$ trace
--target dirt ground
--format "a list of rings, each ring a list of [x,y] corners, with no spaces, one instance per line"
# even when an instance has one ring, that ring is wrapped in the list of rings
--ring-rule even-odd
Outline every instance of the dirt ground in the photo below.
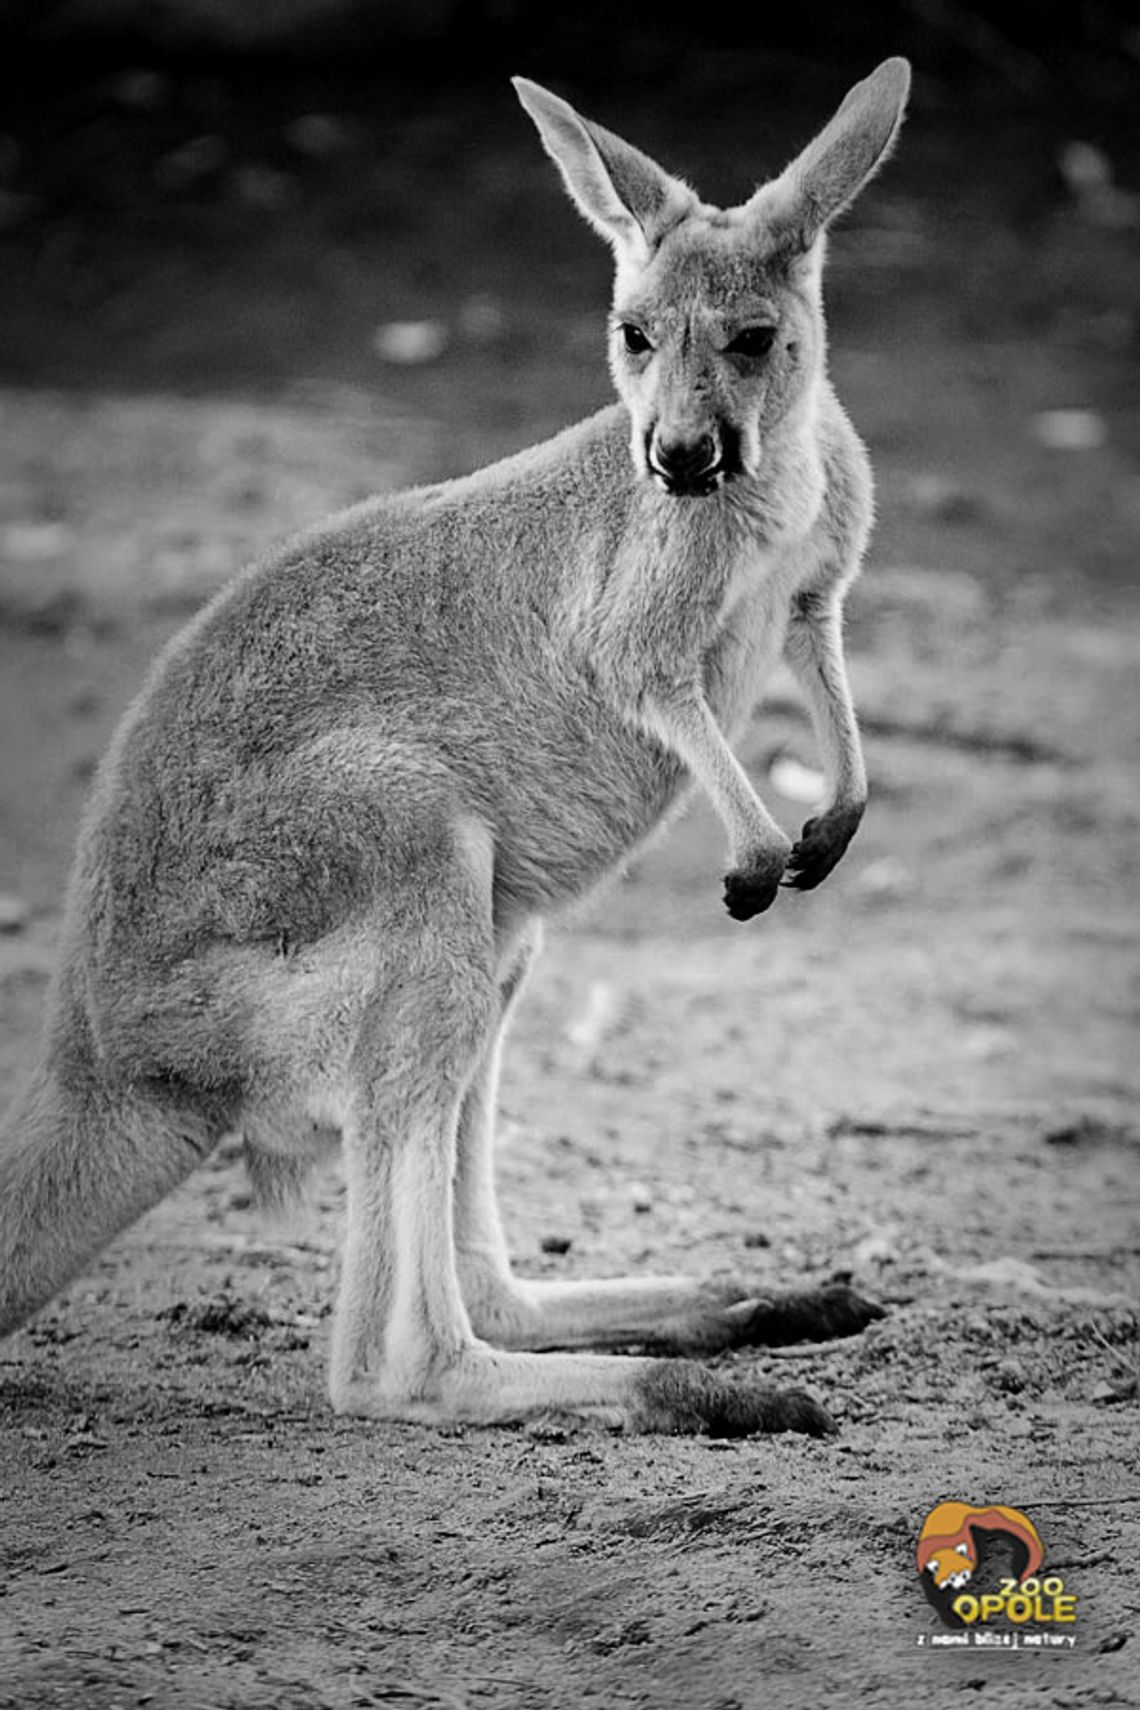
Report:
[[[859,839],[827,886],[742,927],[722,914],[720,833],[700,803],[628,874],[554,932],[506,1057],[501,1192],[520,1270],[551,1277],[685,1269],[789,1284],[849,1273],[890,1312],[857,1340],[731,1358],[814,1390],[842,1422],[832,1441],[623,1438],[556,1419],[518,1430],[431,1430],[334,1420],[322,1392],[342,1197],[335,1171],[286,1229],[257,1216],[232,1149],[136,1226],[0,1354],[4,1590],[0,1600],[0,1705],[245,1710],[366,1706],[748,1710],[775,1704],[1140,1704],[1137,1334],[1140,1269],[1138,851],[1140,432],[1136,209],[1079,206],[1054,165],[1077,120],[994,105],[966,124],[932,75],[896,162],[835,240],[831,271],[835,376],[877,462],[882,522],[851,609],[850,648],[874,797]],[[504,83],[368,105],[341,90],[213,91],[172,81],[143,113],[110,89],[14,108],[28,200],[0,246],[0,520],[0,1072],[9,1091],[33,1051],[75,825],[94,762],[159,642],[249,555],[280,534],[364,493],[486,462],[603,401],[604,264],[512,110]],[[952,1497],[1027,1511],[1079,1609],[1072,1652],[932,1651],[938,1627],[913,1565],[924,1514]],[[601,89],[593,109],[726,200],[779,160],[843,91],[842,73],[758,109],[721,64],[674,98]],[[743,755],[790,830],[813,747],[789,684],[774,682]],[[447,346],[425,363],[385,363],[371,333],[402,320],[429,321]],[[330,153],[288,152],[286,125],[335,99],[342,139]],[[226,144],[207,174],[182,184],[158,166],[208,122]],[[1120,184],[1140,186],[1140,159],[1117,155]]]

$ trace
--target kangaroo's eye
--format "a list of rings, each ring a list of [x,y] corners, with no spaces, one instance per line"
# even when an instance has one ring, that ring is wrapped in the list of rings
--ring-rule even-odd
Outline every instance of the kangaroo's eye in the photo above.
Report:
[[[758,326],[745,328],[733,338],[726,348],[730,354],[754,358],[761,358],[769,353],[775,341],[777,329],[771,326]]]
[[[645,353],[652,349],[651,342],[645,333],[637,326],[631,323],[623,323],[621,329],[626,349],[631,354],[637,355]]]

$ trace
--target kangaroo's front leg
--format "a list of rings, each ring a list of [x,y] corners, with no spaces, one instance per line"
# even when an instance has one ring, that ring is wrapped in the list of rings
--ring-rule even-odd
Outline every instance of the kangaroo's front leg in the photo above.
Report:
[[[775,899],[792,850],[792,843],[770,815],[729,746],[702,694],[696,688],[656,693],[646,698],[642,717],[651,734],[680,757],[710,799],[728,834],[733,868],[725,878],[725,903],[733,919],[746,920],[768,908]]]
[[[867,801],[867,780],[854,708],[847,677],[842,640],[841,596],[837,591],[804,593],[795,598],[784,647],[785,657],[806,698],[822,756],[828,788],[827,802],[819,815],[808,821],[789,858],[787,884],[804,891],[817,887],[839,862],[859,825]]]

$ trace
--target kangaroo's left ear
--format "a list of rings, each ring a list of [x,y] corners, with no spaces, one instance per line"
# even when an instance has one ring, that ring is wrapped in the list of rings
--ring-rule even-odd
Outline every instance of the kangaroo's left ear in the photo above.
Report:
[[[775,181],[763,187],[747,206],[773,227],[789,227],[799,246],[807,250],[826,225],[848,206],[885,160],[901,127],[910,85],[910,65],[904,58],[896,57],[884,61],[867,78],[854,86],[826,127]]]
[[[647,260],[664,235],[698,203],[694,193],[640,151],[597,124],[582,117],[564,100],[524,77],[511,79],[520,101],[536,125],[545,148],[559,168],[571,197],[591,224],[616,250]]]

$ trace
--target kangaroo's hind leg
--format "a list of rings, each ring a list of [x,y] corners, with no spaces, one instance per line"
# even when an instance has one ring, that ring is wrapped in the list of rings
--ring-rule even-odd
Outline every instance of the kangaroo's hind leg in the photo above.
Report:
[[[452,836],[449,853],[380,900],[368,926],[379,962],[359,1023],[347,1077],[345,1135],[348,1225],[333,1340],[329,1387],[337,1411],[365,1416],[426,1421],[509,1422],[558,1408],[641,1430],[734,1433],[793,1429],[821,1434],[831,1427],[826,1413],[804,1393],[729,1382],[697,1365],[603,1355],[500,1351],[477,1339],[461,1294],[453,1229],[454,1174],[460,1110],[499,1027],[502,1005],[495,964],[490,839],[479,828],[463,827]]]
[[[537,921],[529,923],[507,947],[497,971],[497,1011],[491,1034],[466,1091],[459,1115],[455,1177],[456,1250],[462,1294],[477,1334],[498,1346],[524,1345],[518,1334],[528,1310],[522,1289],[512,1274],[508,1245],[499,1212],[494,1169],[494,1141],[500,1061],[509,1022],[542,944],[542,927]]]
[[[497,1347],[527,1349],[645,1347],[661,1353],[708,1353],[739,1347],[821,1340],[858,1333],[883,1312],[844,1284],[797,1291],[758,1290],[734,1279],[703,1280],[682,1275],[562,1281],[518,1278],[513,1274],[498,1209],[494,1180],[494,1134],[497,1082],[503,1037],[541,939],[533,925],[510,946],[499,970],[497,1018],[494,1033],[472,1077],[459,1114],[455,1187],[456,1244],[463,1297],[476,1332]]]

